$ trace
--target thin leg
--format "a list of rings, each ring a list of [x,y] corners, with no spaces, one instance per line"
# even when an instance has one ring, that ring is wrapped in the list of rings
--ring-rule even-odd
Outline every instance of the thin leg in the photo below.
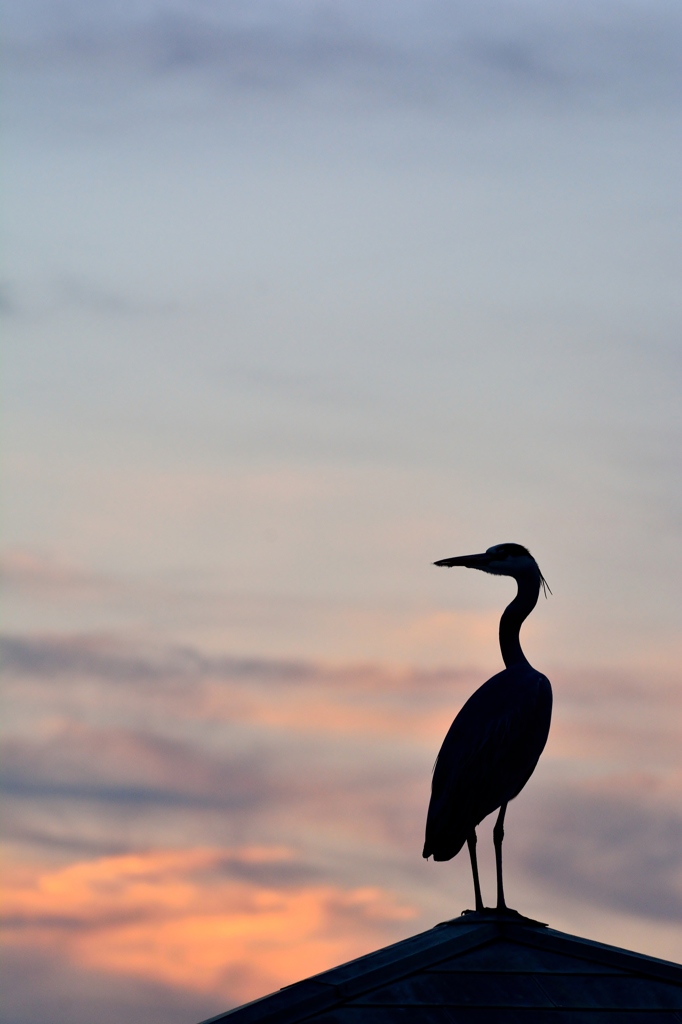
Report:
[[[478,913],[484,910],[482,898],[477,862],[476,850],[477,838],[474,828],[467,839],[467,843],[470,857],[475,894],[475,908]]]
[[[502,844],[504,836],[504,820],[507,807],[507,803],[503,803],[501,807],[498,817],[493,830],[493,838],[496,861],[497,893],[497,910],[502,911],[507,909],[504,896],[502,866]]]

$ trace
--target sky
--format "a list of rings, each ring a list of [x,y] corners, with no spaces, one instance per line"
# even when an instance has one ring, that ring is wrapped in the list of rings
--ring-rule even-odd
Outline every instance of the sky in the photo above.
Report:
[[[13,1],[5,10],[3,283],[3,712],[5,1024],[115,1022],[125,1013],[145,1024],[188,1024],[453,917],[473,902],[466,856],[438,865],[420,858],[432,765],[445,731],[468,695],[501,665],[496,630],[512,581],[429,563],[507,541],[528,545],[553,589],[523,628],[525,652],[555,686],[551,739],[533,778],[507,814],[505,853],[509,904],[557,929],[682,961],[682,767],[680,413],[680,5],[664,1],[477,0],[250,0]],[[484,897],[494,900],[490,822],[480,828]]]

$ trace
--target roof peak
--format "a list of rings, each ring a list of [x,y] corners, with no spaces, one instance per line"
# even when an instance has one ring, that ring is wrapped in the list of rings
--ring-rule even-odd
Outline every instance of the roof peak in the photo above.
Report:
[[[470,1016],[470,1011],[487,1008],[498,1022],[518,1020],[520,1010],[549,1011],[563,1010],[619,1011],[618,1021],[642,1021],[641,1010],[668,1010],[669,1014],[656,1019],[679,1020],[682,1009],[682,966],[659,959],[556,931],[544,924],[520,915],[489,911],[466,913],[434,928],[284,988],[278,992],[214,1017],[203,1024],[360,1024],[380,1024],[397,1019],[394,1012],[407,1013],[411,1022],[449,1021],[466,1009],[466,1020],[483,1019]]]
[[[527,917],[514,910],[507,908],[501,910],[485,907],[482,911],[464,910],[458,917],[444,921],[434,927],[440,927],[461,924],[500,923],[511,923],[533,927],[548,928],[547,924]]]

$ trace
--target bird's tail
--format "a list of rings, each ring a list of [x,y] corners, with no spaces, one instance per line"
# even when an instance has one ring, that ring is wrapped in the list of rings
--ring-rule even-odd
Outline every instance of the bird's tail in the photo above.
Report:
[[[445,841],[441,838],[439,842],[429,835],[429,829],[427,823],[427,832],[422,855],[426,859],[433,856],[434,861],[448,861],[457,855],[463,847],[467,837],[467,833],[449,835]]]

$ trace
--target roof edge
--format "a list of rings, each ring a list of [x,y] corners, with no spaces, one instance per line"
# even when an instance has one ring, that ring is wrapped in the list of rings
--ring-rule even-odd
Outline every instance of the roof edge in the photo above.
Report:
[[[207,1019],[201,1024],[266,1024],[275,1017],[278,1024],[295,1024],[331,1008],[340,1006],[359,995],[394,981],[423,967],[431,966],[500,938],[590,961],[602,963],[625,971],[682,985],[682,965],[554,930],[541,923],[517,914],[497,914],[493,910],[480,913],[466,912],[461,916],[441,923],[428,930],[283,988],[275,992]]]
[[[488,913],[466,913],[457,918],[443,922],[428,930],[283,988],[275,992],[205,1020],[200,1024],[218,1024],[238,1014],[240,1024],[266,1024],[269,1018],[276,1016],[279,1024],[302,1020],[403,976],[421,967],[434,964],[492,941],[500,936],[501,915],[492,911]],[[512,919],[517,927],[522,930],[547,926],[515,914]]]
[[[513,923],[501,925],[502,935],[520,943],[602,963],[646,976],[682,983],[682,965],[645,954],[557,931],[549,928],[539,933],[530,929],[520,928]]]

